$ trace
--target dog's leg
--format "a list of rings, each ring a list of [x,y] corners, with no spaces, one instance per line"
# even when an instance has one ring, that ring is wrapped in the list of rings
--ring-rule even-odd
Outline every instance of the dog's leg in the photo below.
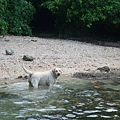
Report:
[[[54,84],[50,84],[49,87],[48,91],[51,92],[53,85]]]
[[[37,89],[38,89],[38,85],[35,85],[34,88]]]
[[[38,89],[38,84],[37,83],[33,83],[33,87],[36,89]]]
[[[38,89],[38,84],[37,80],[32,79],[30,82],[33,87],[37,89]]]
[[[29,87],[33,87],[33,86],[30,80],[29,81]]]

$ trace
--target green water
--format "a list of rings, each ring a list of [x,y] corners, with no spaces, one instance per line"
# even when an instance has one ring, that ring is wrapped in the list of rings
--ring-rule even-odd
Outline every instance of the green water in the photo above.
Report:
[[[60,81],[54,86],[52,91],[51,93],[47,92],[47,88],[43,87],[37,90],[28,88],[28,84],[29,83],[25,82],[16,83],[9,85],[0,86],[0,120],[93,120],[91,119],[98,120],[119,120],[120,118],[120,85],[118,81],[120,81],[120,80],[117,80],[118,84],[116,84],[115,80],[101,80],[97,82],[94,82],[98,84],[92,84],[91,80],[82,80],[74,78],[63,76],[65,77],[61,77],[62,81]],[[98,86],[97,88],[94,86]]]

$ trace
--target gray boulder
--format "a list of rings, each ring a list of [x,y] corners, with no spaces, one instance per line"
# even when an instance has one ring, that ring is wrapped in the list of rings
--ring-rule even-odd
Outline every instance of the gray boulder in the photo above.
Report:
[[[13,55],[14,53],[15,52],[11,49],[9,48],[5,50],[7,56],[8,55]]]

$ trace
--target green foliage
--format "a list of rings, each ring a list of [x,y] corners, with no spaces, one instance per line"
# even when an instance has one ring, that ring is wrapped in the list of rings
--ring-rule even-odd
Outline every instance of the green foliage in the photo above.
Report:
[[[5,35],[8,31],[8,25],[4,20],[0,18],[0,32],[4,37],[4,33]]]
[[[3,35],[7,33],[8,31],[8,24],[5,20],[5,16],[4,16],[6,13],[7,4],[7,0],[6,1],[2,0],[0,2],[0,33]]]
[[[62,18],[64,20],[64,24],[66,22],[71,23],[71,22],[80,24],[82,23],[89,28],[95,23],[104,22],[109,23],[107,24],[112,24],[116,27],[120,27],[120,0],[87,0],[88,1],[82,0],[52,0],[48,0],[41,5],[47,8],[55,14],[56,14],[58,18]]]
[[[12,33],[16,35],[32,35],[31,28],[29,26],[30,22],[32,19],[33,15],[35,11],[35,10],[31,3],[26,1],[27,0],[1,0],[0,3],[0,32],[1,34]]]

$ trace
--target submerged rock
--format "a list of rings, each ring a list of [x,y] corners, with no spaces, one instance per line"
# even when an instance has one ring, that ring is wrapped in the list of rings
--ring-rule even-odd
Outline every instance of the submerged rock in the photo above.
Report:
[[[75,118],[77,116],[73,114],[67,114],[66,117],[71,118]]]

